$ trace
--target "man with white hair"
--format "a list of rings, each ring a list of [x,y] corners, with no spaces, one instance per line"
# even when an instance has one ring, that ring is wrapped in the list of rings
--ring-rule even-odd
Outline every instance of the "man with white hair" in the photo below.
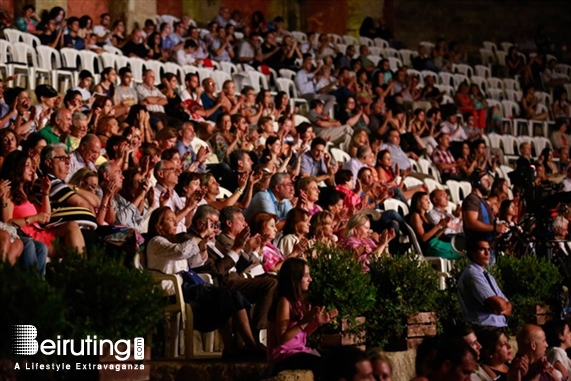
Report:
[[[96,160],[99,158],[101,150],[101,143],[98,137],[93,134],[86,134],[81,140],[78,148],[70,156],[70,169],[65,181],[68,182],[74,174],[82,168],[88,168],[95,172],[97,169],[95,165]]]
[[[164,107],[168,102],[164,94],[154,85],[155,79],[155,73],[151,70],[145,70],[143,77],[143,83],[136,87],[139,103],[140,103],[146,106],[148,111],[154,113],[159,112],[164,114]]]

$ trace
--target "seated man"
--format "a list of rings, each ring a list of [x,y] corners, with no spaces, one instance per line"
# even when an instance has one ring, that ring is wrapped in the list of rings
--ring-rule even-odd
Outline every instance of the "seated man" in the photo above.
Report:
[[[510,373],[513,372],[522,380],[547,380],[556,381],[561,380],[561,373],[552,366],[547,360],[545,356],[548,346],[545,333],[541,327],[531,324],[525,324],[516,336],[518,351],[516,357],[510,366]]]
[[[456,112],[450,111],[449,115],[447,115],[446,120],[442,124],[441,132],[446,133],[450,135],[450,141],[455,142],[463,142],[469,139],[464,129],[458,121]]]
[[[318,94],[315,87],[317,80],[317,75],[321,69],[321,65],[312,71],[313,67],[313,60],[311,54],[304,54],[303,58],[302,69],[297,72],[295,79],[295,83],[299,91],[301,97],[311,102],[313,100],[318,99],[325,102],[325,113],[328,114],[332,110],[336,100],[333,95],[325,94]]]
[[[453,214],[448,213],[446,210],[449,201],[449,197],[445,190],[435,189],[430,194],[430,199],[434,208],[428,212],[427,217],[430,224],[437,225],[440,220],[449,216],[450,221],[444,231],[444,235],[453,235],[462,233],[461,208],[461,204],[457,207]]]
[[[204,270],[214,276],[222,286],[237,290],[243,294],[250,303],[255,305],[252,317],[252,324],[254,333],[267,327],[267,315],[272,303],[274,293],[277,286],[277,280],[272,277],[251,277],[264,274],[259,255],[261,255],[261,240],[257,237],[252,237],[245,241],[249,228],[240,208],[234,207],[224,207],[220,213],[221,232],[218,236],[215,245],[208,245],[208,252],[210,260],[203,266]],[[199,233],[208,225],[196,220],[190,228]],[[211,206],[203,206],[202,208],[215,209]]]
[[[93,134],[86,134],[81,140],[78,148],[70,156],[71,160],[69,173],[65,180],[67,183],[75,173],[82,168],[88,168],[93,171],[97,171],[95,164],[101,153],[101,143],[98,137]]]
[[[438,139],[438,146],[433,150],[432,155],[432,160],[438,169],[440,173],[443,183],[450,179],[455,180],[461,180],[458,174],[458,167],[455,159],[449,149],[450,147],[450,135],[447,133],[442,133]]]
[[[381,150],[386,149],[390,151],[392,160],[391,164],[393,171],[398,163],[399,170],[406,170],[410,168],[411,164],[409,158],[416,160],[418,160],[418,156],[414,152],[410,151],[405,153],[400,144],[400,135],[399,131],[395,129],[390,129],[386,136],[385,143],[381,145]],[[414,176],[414,173],[410,174]]]
[[[473,241],[468,246],[467,256],[470,262],[459,277],[458,284],[458,291],[463,317],[467,322],[476,326],[485,327],[493,327],[500,328],[507,327],[507,317],[511,315],[512,309],[512,305],[501,291],[494,278],[486,269],[490,260],[490,246],[488,242],[483,240]]]
[[[277,173],[272,176],[268,189],[257,193],[252,199],[249,208],[245,210],[245,215],[248,220],[256,214],[260,212],[264,212],[275,215],[278,222],[276,226],[280,232],[283,228],[288,213],[293,207],[291,201],[294,195],[294,186],[290,175],[285,173]]]
[[[136,57],[144,59],[149,59],[152,52],[142,41],[142,31],[139,29],[135,29],[131,35],[129,39],[122,49],[124,55],[128,57]]]
[[[375,69],[375,65],[373,61],[371,61],[368,57],[370,54],[369,50],[367,45],[361,45],[359,49],[359,55],[358,59],[361,63],[363,69],[370,73],[371,72]]]
[[[161,160],[154,166],[154,175],[157,181],[154,191],[155,205],[168,206],[175,214],[176,234],[186,232],[192,220],[195,210],[192,197],[190,197],[184,202],[173,188],[178,184],[179,171],[173,161]]]
[[[222,107],[225,96],[222,91],[218,96],[215,95],[216,89],[216,84],[212,78],[206,78],[202,81],[202,85],[205,91],[201,95],[201,101],[204,108],[205,113],[204,118],[210,121],[216,121],[217,118],[222,112],[221,106]]]
[[[334,174],[331,167],[336,163],[332,163],[332,158],[329,153],[325,152],[326,142],[323,138],[317,137],[311,143],[310,151],[304,153],[302,157],[297,160],[301,160],[300,171],[301,178],[309,176],[315,177],[317,182],[326,181],[332,184]]]
[[[129,107],[135,105],[138,101],[138,96],[136,90],[131,87],[133,77],[131,69],[128,67],[123,67],[118,72],[120,79],[120,85],[115,87],[115,93],[118,102],[126,103]]]
[[[310,103],[310,111],[308,115],[308,118],[315,127],[315,131],[318,136],[330,141],[335,144],[343,143],[347,146],[349,145],[354,131],[349,125],[342,125],[339,121],[332,119],[327,115],[323,113],[324,109],[324,102],[318,99],[313,99]]]
[[[49,125],[40,130],[39,134],[46,139],[47,144],[64,143],[67,147],[67,151],[71,146],[71,142],[68,135],[69,135],[70,129],[72,122],[72,112],[68,109],[63,107],[53,112]]]

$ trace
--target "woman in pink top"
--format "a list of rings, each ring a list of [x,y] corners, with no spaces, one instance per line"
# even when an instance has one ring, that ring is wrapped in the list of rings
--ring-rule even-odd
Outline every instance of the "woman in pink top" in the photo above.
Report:
[[[32,238],[48,245],[48,256],[54,256],[53,242],[56,237],[60,237],[68,248],[75,249],[81,254],[85,247],[83,236],[76,221],[66,222],[50,228],[43,228],[38,224],[45,224],[49,222],[51,213],[50,196],[51,183],[47,177],[42,178],[41,185],[41,200],[36,199],[35,195],[31,188],[34,177],[34,170],[31,160],[26,153],[18,150],[7,155],[2,167],[1,178],[11,182],[10,197],[6,203],[6,207],[2,209],[2,220],[19,225],[24,233],[28,234]],[[57,161],[57,165],[69,165],[68,156],[48,158],[47,160]]]
[[[355,250],[358,260],[364,264],[366,271],[369,270],[368,266],[371,257],[383,255],[390,255],[388,249],[388,244],[396,235],[394,229],[385,229],[380,235],[371,231],[369,216],[361,213],[352,216],[347,223],[345,230],[345,238],[343,245],[349,249]]]
[[[284,262],[279,275],[278,286],[272,307],[269,313],[269,321],[267,343],[268,362],[271,374],[275,375],[284,370],[291,369],[308,369],[313,371],[314,376],[317,380],[322,372],[323,361],[319,353],[306,345],[307,336],[311,335],[319,326],[328,323],[338,315],[338,311],[334,309],[326,312],[324,307],[312,307],[307,300],[307,292],[312,281],[306,261],[300,258],[290,258]]]
[[[275,246],[272,242],[276,237],[278,231],[276,227],[276,216],[265,212],[261,212],[253,216],[250,222],[251,233],[252,235],[259,234],[262,238],[263,250],[262,248],[263,260],[263,267],[266,272],[271,272],[275,273],[279,272],[282,265],[287,258],[292,257],[298,257],[303,255],[308,246],[308,240],[304,238],[294,245],[290,254],[285,256],[279,248]]]

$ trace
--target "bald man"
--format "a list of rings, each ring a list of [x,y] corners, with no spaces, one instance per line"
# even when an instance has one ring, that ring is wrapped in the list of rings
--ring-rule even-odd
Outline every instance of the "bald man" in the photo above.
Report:
[[[524,381],[530,380],[549,381],[561,381],[561,373],[554,368],[546,359],[545,354],[548,346],[545,333],[541,327],[531,324],[526,324],[518,333],[516,337],[518,348],[518,352],[510,367],[510,373],[519,380]]]

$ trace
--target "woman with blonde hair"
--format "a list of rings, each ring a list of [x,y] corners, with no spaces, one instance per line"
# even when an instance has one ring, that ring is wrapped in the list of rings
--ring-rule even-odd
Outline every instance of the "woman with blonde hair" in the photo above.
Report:
[[[345,227],[345,239],[342,245],[348,249],[355,250],[358,258],[364,265],[367,272],[368,266],[371,256],[390,255],[388,249],[388,244],[396,235],[394,229],[385,229],[380,235],[376,233],[372,232],[370,220],[368,215],[361,213],[357,213],[349,219]]]
[[[385,353],[384,354],[380,348],[374,348],[368,351],[368,356],[370,361],[373,368],[373,375],[375,380],[384,381],[392,381],[392,377],[393,367],[392,362]]]
[[[117,120],[112,116],[105,116],[98,119],[96,126],[95,133],[101,141],[101,146],[103,147],[106,145],[107,141],[110,137],[115,135],[119,135],[119,126]]]

